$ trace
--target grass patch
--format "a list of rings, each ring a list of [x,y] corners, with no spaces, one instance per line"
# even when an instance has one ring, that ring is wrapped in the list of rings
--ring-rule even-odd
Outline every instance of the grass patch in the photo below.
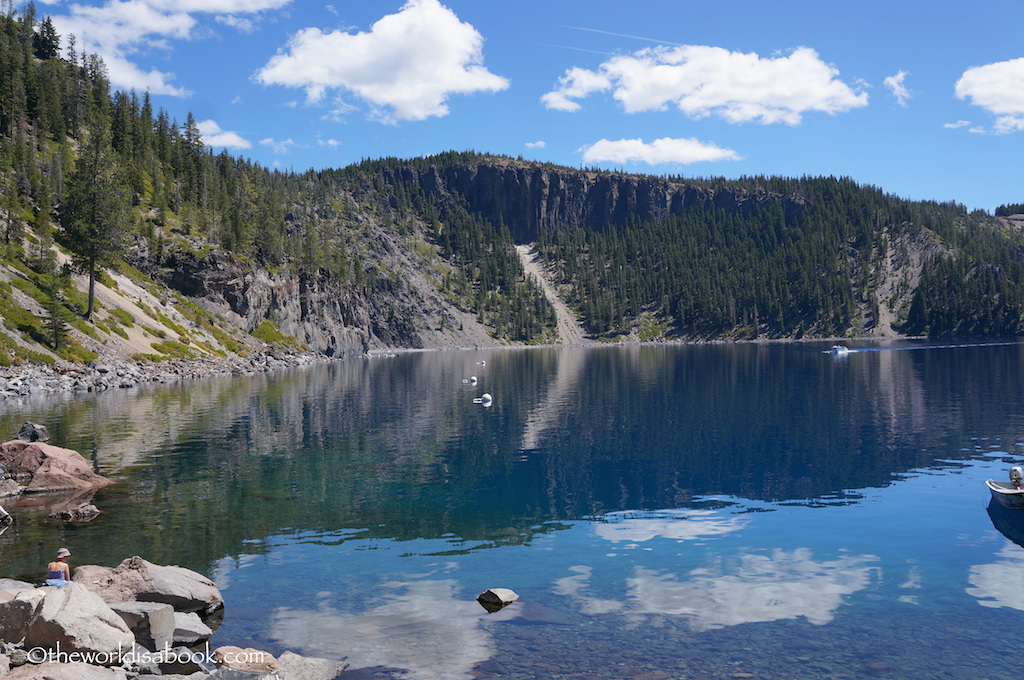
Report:
[[[299,350],[304,349],[301,343],[296,339],[281,332],[280,328],[273,322],[269,320],[263,320],[257,328],[252,331],[251,335],[264,342],[280,349]]]
[[[188,359],[192,359],[196,357],[195,353],[192,349],[181,343],[173,340],[166,340],[152,344],[152,348],[164,355],[171,358]]]

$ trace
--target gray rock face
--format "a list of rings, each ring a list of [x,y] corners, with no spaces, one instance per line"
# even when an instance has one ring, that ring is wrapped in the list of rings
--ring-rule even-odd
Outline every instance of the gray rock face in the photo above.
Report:
[[[100,597],[83,586],[72,582],[59,589],[50,587],[39,589],[45,592],[30,621],[25,639],[26,648],[40,647],[53,650],[59,644],[62,651],[92,652],[111,656],[110,663],[117,663],[116,656],[131,649],[135,641],[135,637],[124,622]]]
[[[213,632],[209,627],[205,625],[197,614],[189,612],[173,612],[174,627],[173,634],[173,642],[187,645],[191,645],[197,642],[208,639],[212,636]]]
[[[110,568],[90,565],[77,568],[73,575],[73,581],[80,583],[109,603],[132,601],[160,602],[172,605],[176,611],[197,612],[206,615],[223,607],[224,602],[220,592],[212,581],[201,574],[181,567],[155,565],[137,556],[125,560],[115,568]]]
[[[122,602],[110,604],[111,609],[118,614],[135,636],[137,642],[150,651],[157,651],[165,648],[175,641],[175,612],[169,604],[150,602]]]

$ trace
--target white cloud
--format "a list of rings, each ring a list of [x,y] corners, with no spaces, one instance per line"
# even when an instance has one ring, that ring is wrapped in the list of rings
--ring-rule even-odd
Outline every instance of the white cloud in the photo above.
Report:
[[[967,69],[955,85],[955,94],[960,99],[969,99],[972,104],[982,107],[997,117],[993,128],[996,133],[1007,133],[1024,129],[1024,57]]]
[[[341,142],[335,139],[329,139],[325,140],[321,139],[317,141],[319,146],[324,147],[336,148],[340,146]]]
[[[114,87],[147,90],[154,94],[185,96],[189,94],[187,89],[174,83],[174,75],[154,69],[146,70],[136,64],[138,54],[154,49],[170,50],[173,41],[194,39],[201,29],[193,14],[213,14],[215,20],[243,31],[254,30],[256,19],[238,16],[283,8],[292,0],[106,0],[101,5],[67,4],[67,13],[50,15],[56,29],[61,35],[75,34],[80,52],[100,54],[107,66],[109,77]]]
[[[911,98],[911,94],[904,84],[905,79],[908,73],[901,69],[895,75],[887,77],[883,80],[884,85],[890,89],[897,100],[898,104],[902,107],[907,107],[907,100]]]
[[[261,145],[272,148],[275,153],[280,154],[287,154],[296,143],[290,138],[283,140],[276,140],[272,138],[266,138],[259,141]]]
[[[197,123],[198,128],[205,144],[214,147],[220,147],[236,149],[246,149],[251,148],[252,144],[236,132],[222,130],[218,124],[212,120],[205,120]]]
[[[633,161],[646,163],[652,165],[669,163],[688,164],[702,162],[728,160],[740,160],[740,156],[735,151],[691,138],[666,138],[657,139],[650,143],[646,143],[641,139],[600,140],[589,146],[583,148],[583,161],[590,163],[605,162],[624,163]]]
[[[446,115],[449,111],[446,101],[451,95],[501,91],[509,87],[509,81],[488,71],[482,64],[483,37],[472,25],[463,22],[449,9],[436,0],[409,0],[397,13],[383,16],[366,32],[348,33],[340,30],[326,33],[315,27],[299,30],[285,47],[257,72],[256,79],[263,84],[305,88],[308,103],[319,103],[328,89],[340,88],[352,92],[371,105],[373,116],[383,121],[418,120]]]
[[[574,100],[583,98],[593,93],[606,90],[612,87],[612,79],[606,74],[598,73],[585,69],[574,67],[566,71],[566,75],[559,79],[559,88],[542,96],[541,101],[550,109],[572,112],[579,110],[582,106]]]
[[[527,148],[534,149],[541,149],[546,148],[547,144],[546,142],[541,140],[542,141],[530,142],[526,142],[525,145]]]
[[[216,17],[217,22],[233,28],[242,33],[251,34],[256,32],[258,25],[258,21],[250,18],[242,17],[235,15],[225,15]]]
[[[965,120],[959,120],[954,123],[947,123],[942,127],[949,129],[956,129],[969,126],[972,122]]]
[[[609,91],[628,113],[666,109],[670,104],[692,119],[715,115],[734,123],[747,122],[799,124],[805,112],[818,111],[833,114],[868,105],[868,94],[854,90],[837,78],[838,70],[820,59],[816,51],[805,47],[796,48],[786,56],[762,58],[755,53],[731,52],[719,47],[686,45],[672,48],[663,46],[645,49],[629,55],[617,55],[601,64],[596,71],[578,68],[568,69],[556,89],[544,95],[542,100],[548,108],[574,112],[581,107],[577,100],[597,92]]]

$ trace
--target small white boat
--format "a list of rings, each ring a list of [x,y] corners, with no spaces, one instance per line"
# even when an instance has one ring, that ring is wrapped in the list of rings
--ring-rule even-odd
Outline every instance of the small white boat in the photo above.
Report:
[[[824,352],[830,354],[834,356],[843,356],[847,355],[851,351],[848,347],[840,345],[834,345],[828,350]]]
[[[1024,509],[1024,468],[1017,466],[1010,469],[1010,482],[1000,482],[989,479],[985,482],[994,500],[1005,507],[1016,509]]]

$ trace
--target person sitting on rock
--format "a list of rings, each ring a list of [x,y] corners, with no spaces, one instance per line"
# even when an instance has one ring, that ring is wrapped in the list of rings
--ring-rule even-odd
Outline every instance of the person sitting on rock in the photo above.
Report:
[[[44,584],[60,588],[71,581],[70,570],[68,563],[68,559],[71,555],[70,551],[66,548],[62,547],[56,552],[56,559],[48,564],[47,569],[47,578]]]

